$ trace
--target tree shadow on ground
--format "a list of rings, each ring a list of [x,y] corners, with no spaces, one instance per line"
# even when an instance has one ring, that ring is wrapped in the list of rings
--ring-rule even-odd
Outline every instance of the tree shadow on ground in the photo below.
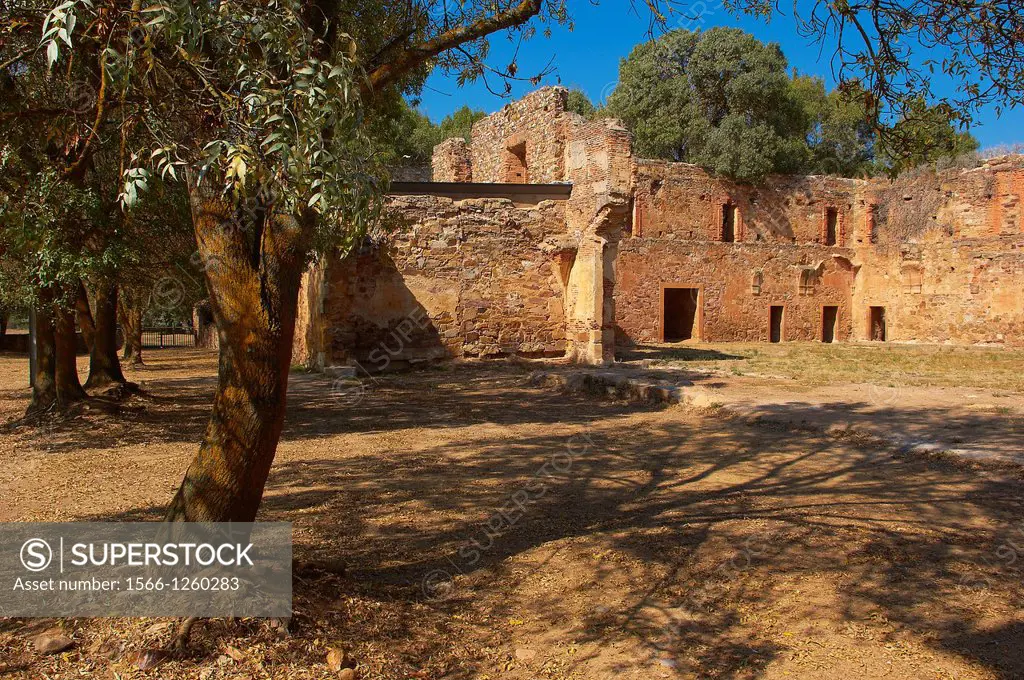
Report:
[[[1024,654],[1010,643],[1020,626],[1008,618],[1022,596],[1016,553],[1024,488],[1018,480],[968,470],[947,461],[905,457],[798,429],[750,426],[723,419],[527,389],[518,372],[464,368],[381,378],[344,404],[328,381],[313,377],[294,380],[281,452],[272,474],[260,519],[294,521],[299,559],[345,559],[350,579],[340,584],[326,578],[300,582],[295,590],[304,618],[342,637],[367,637],[366,624],[324,605],[324,586],[373,603],[386,631],[374,633],[373,644],[393,644],[410,671],[448,659],[451,634],[476,650],[545,643],[552,664],[559,644],[572,639],[580,650],[557,662],[590,678],[634,668],[702,677],[753,678],[783,658],[816,653],[810,643],[785,637],[784,625],[813,621],[825,632],[805,633],[830,651],[854,649],[861,636],[880,643],[856,665],[832,665],[831,674],[883,672],[883,645],[911,645],[953,665],[975,663],[1006,679],[1024,676]],[[474,678],[498,662],[483,653],[446,671],[449,678]],[[978,416],[972,428],[1005,427],[997,415]],[[943,419],[943,412],[921,414],[904,404],[905,418]],[[152,518],[153,508],[143,508],[110,519]]]
[[[634,362],[644,360],[683,362],[692,361],[744,360],[748,358],[742,355],[727,353],[707,348],[689,347],[683,344],[639,344],[617,351],[616,359],[621,361],[628,362]]]

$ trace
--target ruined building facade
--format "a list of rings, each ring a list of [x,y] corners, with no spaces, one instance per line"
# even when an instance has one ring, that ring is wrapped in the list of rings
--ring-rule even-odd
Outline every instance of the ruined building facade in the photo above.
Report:
[[[628,131],[614,120],[588,120],[566,110],[566,90],[546,87],[474,124],[471,144],[456,138],[435,147],[432,183],[396,183],[389,201],[400,226],[384,238],[370,239],[357,252],[316,265],[304,280],[295,352],[297,360],[319,366],[358,364],[369,371],[448,357],[561,356],[588,363],[612,361],[618,348],[669,341],[893,341],[1024,344],[1024,228],[1019,201],[1024,193],[1024,159],[1008,156],[972,170],[912,174],[896,180],[857,180],[820,176],[771,178],[756,186],[730,182],[692,165],[634,158]]]

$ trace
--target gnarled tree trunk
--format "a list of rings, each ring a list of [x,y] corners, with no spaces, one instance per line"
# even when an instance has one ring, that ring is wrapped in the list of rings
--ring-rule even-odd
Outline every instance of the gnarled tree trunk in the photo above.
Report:
[[[55,375],[56,355],[55,332],[52,311],[52,294],[43,289],[36,307],[36,362],[31,403],[26,411],[29,415],[47,410],[57,403],[57,395]]]
[[[312,215],[299,220],[289,215],[246,216],[219,196],[194,187],[190,188],[197,242],[205,267],[211,307],[220,335],[219,379],[212,413],[203,441],[167,513],[168,521],[254,521],[283,426],[290,361],[301,276],[309,249]],[[244,216],[243,229],[231,221]]]
[[[86,290],[83,283],[79,281],[75,299],[75,312],[77,321],[82,333],[85,344],[91,351],[95,330],[95,325]]]
[[[77,368],[77,335],[75,325],[75,313],[63,304],[58,303],[54,311],[55,353],[56,357],[55,366],[55,375],[57,399],[58,406],[63,409],[87,397],[78,377]]]
[[[90,354],[90,369],[85,389],[103,388],[116,384],[126,385],[127,381],[123,375],[117,353],[117,312],[118,288],[113,278],[103,277],[96,280],[93,287],[96,307],[95,328]]]
[[[142,342],[143,319],[145,308],[143,298],[129,290],[122,290],[118,303],[119,316],[124,334],[123,363],[134,366],[143,365]]]

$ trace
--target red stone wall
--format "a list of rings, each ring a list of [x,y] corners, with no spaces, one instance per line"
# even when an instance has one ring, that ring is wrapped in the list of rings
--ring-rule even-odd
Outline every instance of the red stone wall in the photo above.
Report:
[[[768,341],[770,306],[783,306],[783,340],[821,340],[822,306],[838,306],[838,342],[852,337],[854,312],[851,303],[855,278],[854,251],[843,246],[867,234],[867,203],[862,197],[865,182],[823,177],[770,178],[763,186],[753,187],[718,178],[693,165],[642,160],[636,163],[631,237],[619,242],[614,303],[618,345],[663,341],[663,288],[671,286],[700,289],[699,338],[705,341]],[[825,247],[827,208],[837,209],[837,246]],[[734,228],[735,242],[722,242],[724,207],[735,210]]]
[[[784,306],[783,341],[813,341],[821,339],[822,306],[831,305],[839,307],[837,342],[851,338],[853,315],[850,303],[855,270],[849,260],[835,249],[818,246],[801,247],[790,245],[709,243],[696,247],[687,243],[632,237],[619,243],[615,302],[618,347],[663,341],[663,289],[667,286],[699,289],[700,314],[696,337],[709,342],[744,341],[769,341],[769,307],[776,305]],[[808,270],[809,285],[800,290],[801,274]]]
[[[1024,186],[1024,157],[1000,158],[974,170],[907,174],[895,182],[824,177],[772,177],[756,187],[716,177],[693,165],[634,159],[629,133],[615,120],[587,120],[565,110],[565,88],[544,88],[474,124],[472,144],[451,139],[435,148],[434,178],[445,181],[505,182],[514,176],[532,183],[572,182],[570,199],[537,203],[539,198],[453,200],[423,195],[391,199],[408,226],[385,241],[308,274],[300,318],[300,355],[336,365],[357,361],[371,370],[440,357],[564,355],[585,362],[610,361],[617,346],[663,340],[664,289],[674,286],[700,289],[697,337],[706,341],[768,341],[770,306],[784,306],[782,340],[820,341],[823,306],[838,307],[837,341],[869,339],[869,307],[885,306],[889,341],[1024,344],[1024,218],[1020,207]],[[836,210],[836,245],[826,245],[828,210]],[[733,215],[734,242],[723,242],[723,210]]]
[[[711,175],[696,165],[640,159],[636,165],[634,204],[634,233],[641,236],[676,241],[721,241],[723,205],[732,204],[738,209],[739,217],[736,221],[736,241],[741,242],[771,242],[805,244],[825,244],[825,216],[827,208],[835,208],[838,214],[839,230],[837,246],[850,246],[867,238],[867,209],[863,194],[866,183],[862,181],[822,176],[798,177],[772,177],[760,186],[743,185]]]
[[[854,298],[857,309],[864,310],[855,322],[855,337],[868,338],[867,309],[871,306],[885,306],[889,339],[896,341],[969,344],[974,343],[1024,344],[1024,228],[1018,206],[1024,190],[1024,158],[995,159],[982,167],[966,171],[952,170],[938,174],[926,172],[913,173],[893,181],[873,181],[871,200],[879,205],[876,217],[877,245],[858,251],[858,260],[863,264]]]

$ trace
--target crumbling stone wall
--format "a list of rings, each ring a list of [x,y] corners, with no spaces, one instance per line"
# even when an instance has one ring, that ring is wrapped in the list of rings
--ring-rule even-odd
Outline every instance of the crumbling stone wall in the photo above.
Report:
[[[522,181],[526,183],[551,183],[565,181],[564,156],[567,90],[560,87],[546,87],[538,90],[515,102],[510,103],[494,114],[478,121],[473,125],[471,156],[473,180],[477,182],[499,182]],[[510,178],[510,171],[516,164],[516,153],[523,154],[528,173],[523,181]]]
[[[473,181],[471,160],[469,147],[464,139],[459,137],[446,140],[434,147],[432,161],[433,174],[432,179],[436,182],[468,182]]]
[[[393,197],[392,204],[409,225],[386,239],[307,274],[296,347],[302,361],[329,365],[358,362],[370,371],[442,357],[559,356],[590,363],[611,361],[617,346],[660,341],[665,337],[666,299],[676,287],[697,290],[694,337],[707,341],[769,341],[771,307],[782,307],[781,340],[823,340],[826,321],[836,309],[835,341],[870,339],[870,307],[884,307],[889,341],[1024,344],[1024,227],[1020,204],[1024,186],[1024,157],[999,159],[975,170],[908,174],[895,182],[824,177],[771,177],[756,187],[712,176],[695,165],[634,159],[629,132],[614,120],[587,120],[566,110],[565,88],[544,88],[474,124],[471,144],[456,138],[435,147],[433,179],[448,182],[572,183],[569,199],[552,201],[517,190],[516,201],[480,197],[480,188],[468,183],[465,195]]]
[[[723,207],[728,205],[735,209],[735,241],[743,243],[773,242],[805,245],[824,244],[827,210],[834,209],[837,216],[837,246],[850,247],[867,237],[867,203],[863,194],[867,185],[864,181],[824,176],[770,177],[762,185],[752,186],[713,176],[699,167],[691,164],[642,160],[637,162],[634,197],[634,235],[669,240],[716,242],[722,241]]]
[[[666,287],[690,288],[699,290],[700,312],[693,338],[708,341],[769,341],[769,311],[771,306],[783,306],[782,341],[816,341],[821,339],[823,306],[838,306],[836,342],[852,338],[851,297],[855,268],[847,257],[824,246],[802,247],[790,245],[704,243],[697,247],[692,244],[644,238],[632,238],[620,242],[617,264],[616,311],[618,328],[617,345],[621,347],[664,341],[664,292]]]
[[[478,182],[544,183],[571,182],[574,188],[565,209],[564,235],[556,249],[564,272],[566,307],[566,355],[573,359],[595,364],[614,358],[614,267],[616,242],[627,233],[633,165],[631,135],[617,120],[589,120],[566,110],[568,91],[564,88],[543,88],[474,124],[468,169],[465,162],[467,151],[460,140],[450,140],[435,149],[435,181],[468,181],[458,178],[467,176]]]
[[[520,208],[507,199],[471,199],[459,201],[433,196],[393,197],[391,207],[401,213],[408,225],[380,244],[371,244],[346,257],[329,262],[325,276],[329,301],[324,310],[325,350],[330,365],[358,364],[370,372],[445,357],[489,357],[515,354],[527,356],[560,356],[565,352],[563,296],[564,291],[558,260],[541,244],[564,230],[564,201],[548,201]]]
[[[888,340],[913,342],[1024,344],[1024,226],[1018,205],[1024,190],[1024,158],[998,158],[977,169],[911,173],[891,182],[880,179],[871,183],[870,200],[876,204],[876,243],[858,250],[858,259],[864,266],[854,294],[854,306],[862,312],[855,322],[855,338],[869,338],[867,310],[872,306],[885,307]]]
[[[619,240],[629,234],[629,211],[633,169],[631,136],[619,121],[609,119],[589,121],[574,113],[565,113],[564,120],[566,138],[564,166],[566,180],[572,182],[573,190],[566,209],[566,229],[577,244],[567,292],[567,357],[587,363],[600,363],[613,360],[615,344],[615,263]]]
[[[665,322],[664,291],[666,287],[699,289],[700,312],[694,337],[707,341],[769,341],[769,307],[783,306],[782,340],[821,340],[823,306],[837,306],[836,342],[852,338],[852,294],[857,268],[852,261],[855,252],[844,245],[866,237],[867,217],[864,182],[825,177],[774,177],[756,188],[713,176],[695,165],[642,160],[637,162],[634,180],[632,237],[619,242],[615,304],[617,327],[617,344],[627,346],[638,343],[663,341]],[[835,246],[826,246],[828,209],[835,210]],[[723,242],[724,210],[732,210],[732,242]]]

